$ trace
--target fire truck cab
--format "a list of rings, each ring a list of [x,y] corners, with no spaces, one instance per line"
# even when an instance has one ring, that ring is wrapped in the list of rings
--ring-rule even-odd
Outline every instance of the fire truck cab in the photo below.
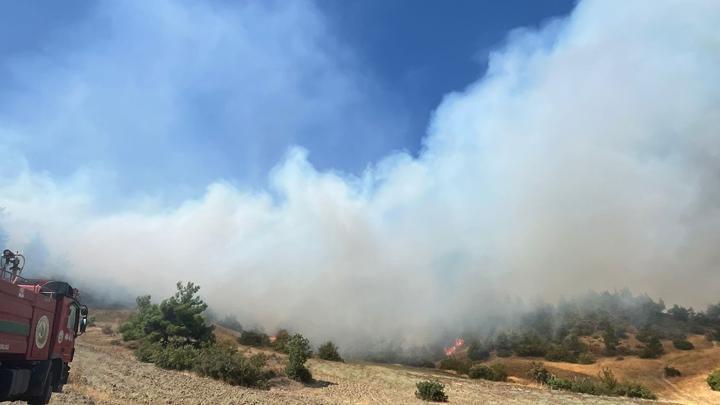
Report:
[[[24,400],[31,404],[47,404],[53,392],[61,392],[63,386],[68,380],[70,365],[73,359],[75,338],[84,332],[87,325],[88,308],[80,303],[78,290],[73,288],[67,282],[47,280],[26,279],[19,276],[25,261],[22,255],[5,250],[0,258],[0,401],[17,400]]]

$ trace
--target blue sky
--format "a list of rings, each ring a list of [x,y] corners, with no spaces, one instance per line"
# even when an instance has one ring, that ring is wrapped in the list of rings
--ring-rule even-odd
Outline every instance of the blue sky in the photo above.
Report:
[[[29,168],[61,179],[91,172],[105,195],[159,194],[172,199],[196,195],[211,181],[222,179],[244,186],[260,186],[291,145],[307,148],[311,164],[322,170],[332,169],[357,174],[392,151],[405,150],[417,154],[431,113],[447,92],[462,89],[484,73],[489,50],[501,44],[510,29],[522,26],[537,26],[549,18],[571,12],[573,0],[519,1],[456,1],[449,4],[432,1],[378,1],[259,2],[251,3],[223,2],[92,2],[74,1],[43,3],[11,1],[0,4],[0,145],[23,155]]]

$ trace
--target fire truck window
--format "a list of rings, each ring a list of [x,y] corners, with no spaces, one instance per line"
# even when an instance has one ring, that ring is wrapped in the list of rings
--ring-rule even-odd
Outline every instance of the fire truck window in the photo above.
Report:
[[[71,304],[69,308],[69,312],[67,325],[68,329],[72,331],[76,331],[77,315],[78,309],[77,305],[73,304]]]

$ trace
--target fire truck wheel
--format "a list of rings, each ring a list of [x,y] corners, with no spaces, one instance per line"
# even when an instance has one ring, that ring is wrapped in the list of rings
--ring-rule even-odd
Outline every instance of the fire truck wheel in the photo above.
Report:
[[[64,384],[67,380],[68,366],[63,363],[55,363],[61,369],[53,376],[55,377],[52,381],[52,391],[55,393],[62,393],[63,388]]]
[[[43,393],[42,395],[30,398],[27,402],[30,405],[44,405],[49,403],[52,393],[53,384],[52,383],[54,378],[55,370],[51,367],[50,373],[44,386],[43,387]]]

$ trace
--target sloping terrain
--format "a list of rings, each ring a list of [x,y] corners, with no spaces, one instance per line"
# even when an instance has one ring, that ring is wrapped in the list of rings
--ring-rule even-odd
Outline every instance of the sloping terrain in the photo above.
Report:
[[[152,365],[138,362],[129,350],[117,344],[118,336],[104,335],[98,327],[93,327],[77,341],[76,359],[73,363],[72,377],[63,394],[55,394],[52,404],[257,404],[264,403],[303,404],[384,404],[423,403],[414,398],[415,382],[428,378],[435,378],[445,384],[450,403],[517,404],[598,404],[649,403],[617,398],[605,398],[550,391],[544,388],[517,384],[469,380],[434,370],[362,363],[339,363],[311,360],[308,365],[318,382],[310,387],[282,378],[272,381],[272,388],[268,391],[236,387],[189,373],[163,370]]]
[[[601,358],[594,364],[587,365],[558,362],[544,362],[546,368],[553,373],[566,378],[577,376],[596,377],[602,368],[610,368],[618,379],[638,382],[653,390],[661,399],[679,403],[696,404],[720,404],[720,392],[712,391],[706,382],[706,378],[711,370],[720,367],[720,346],[707,341],[703,336],[698,335],[688,337],[696,349],[686,351],[675,349],[670,341],[662,342],[666,353],[658,359],[641,359],[635,356],[612,358]],[[523,375],[529,370],[531,361],[544,361],[541,359],[514,358],[502,360],[511,375]],[[664,368],[667,365],[674,367],[682,372],[682,376],[670,378],[664,377]]]

